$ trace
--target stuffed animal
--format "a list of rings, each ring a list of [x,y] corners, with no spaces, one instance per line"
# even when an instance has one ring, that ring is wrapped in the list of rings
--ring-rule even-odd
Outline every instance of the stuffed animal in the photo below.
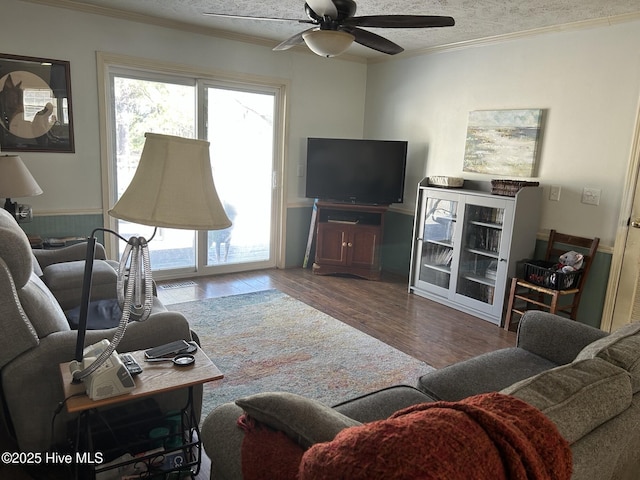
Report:
[[[582,268],[584,260],[584,256],[577,252],[573,251],[569,251],[560,256],[559,259],[561,270],[565,273],[573,272]]]

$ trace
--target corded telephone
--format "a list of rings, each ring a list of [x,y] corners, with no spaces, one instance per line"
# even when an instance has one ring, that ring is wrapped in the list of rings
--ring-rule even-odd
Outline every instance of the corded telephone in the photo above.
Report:
[[[134,381],[129,371],[120,358],[115,350],[103,364],[82,380],[85,385],[87,395],[93,400],[98,400],[126,393],[134,389],[135,385]],[[83,370],[92,364],[96,359],[111,343],[105,339],[100,342],[85,348],[83,352],[83,360],[80,362],[73,360],[69,366],[72,376],[75,372]]]

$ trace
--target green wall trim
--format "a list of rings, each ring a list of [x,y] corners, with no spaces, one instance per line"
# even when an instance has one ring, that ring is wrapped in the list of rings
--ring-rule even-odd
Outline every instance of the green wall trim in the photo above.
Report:
[[[292,207],[287,209],[285,251],[285,268],[302,267],[304,259],[313,208],[312,206],[304,206],[302,207]],[[311,268],[312,260],[309,265]]]
[[[388,211],[385,216],[385,222],[383,236],[383,244],[381,252],[382,256],[382,265],[383,271],[405,276],[408,282],[410,268],[412,241],[414,216],[392,211]]]
[[[62,215],[40,216],[34,216],[32,222],[24,223],[19,223],[23,230],[29,235],[38,235],[44,239],[50,237],[66,237],[71,236],[84,237],[88,237],[94,229],[103,226],[103,218],[102,214],[60,214]],[[104,237],[101,231],[97,236],[98,241],[102,243]]]

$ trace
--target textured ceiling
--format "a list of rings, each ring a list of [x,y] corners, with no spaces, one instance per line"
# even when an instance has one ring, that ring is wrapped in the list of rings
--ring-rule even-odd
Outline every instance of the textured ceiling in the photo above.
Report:
[[[640,18],[640,0],[388,0],[359,0],[356,15],[405,14],[424,15],[445,15],[454,17],[457,24],[453,27],[428,29],[369,29],[373,32],[388,38],[410,51],[442,46],[528,31],[604,19],[612,21],[621,21]],[[200,29],[204,28],[265,39],[274,46],[289,37],[309,27],[292,22],[274,22],[238,19],[225,19],[203,16],[204,12],[301,19],[306,19],[303,0],[77,0],[25,0],[40,3],[81,9],[113,16],[127,16],[122,12],[130,12],[191,25]],[[347,53],[363,56],[376,57],[384,55],[354,44]],[[136,16],[130,18],[141,19]]]

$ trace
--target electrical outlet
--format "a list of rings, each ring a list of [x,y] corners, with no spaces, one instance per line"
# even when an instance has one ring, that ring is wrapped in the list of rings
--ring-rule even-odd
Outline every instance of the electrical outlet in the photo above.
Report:
[[[549,196],[549,200],[552,201],[560,201],[561,187],[556,185],[554,185],[550,187]]]
[[[581,202],[585,204],[594,205],[599,205],[601,192],[601,189],[595,188],[584,187]]]

